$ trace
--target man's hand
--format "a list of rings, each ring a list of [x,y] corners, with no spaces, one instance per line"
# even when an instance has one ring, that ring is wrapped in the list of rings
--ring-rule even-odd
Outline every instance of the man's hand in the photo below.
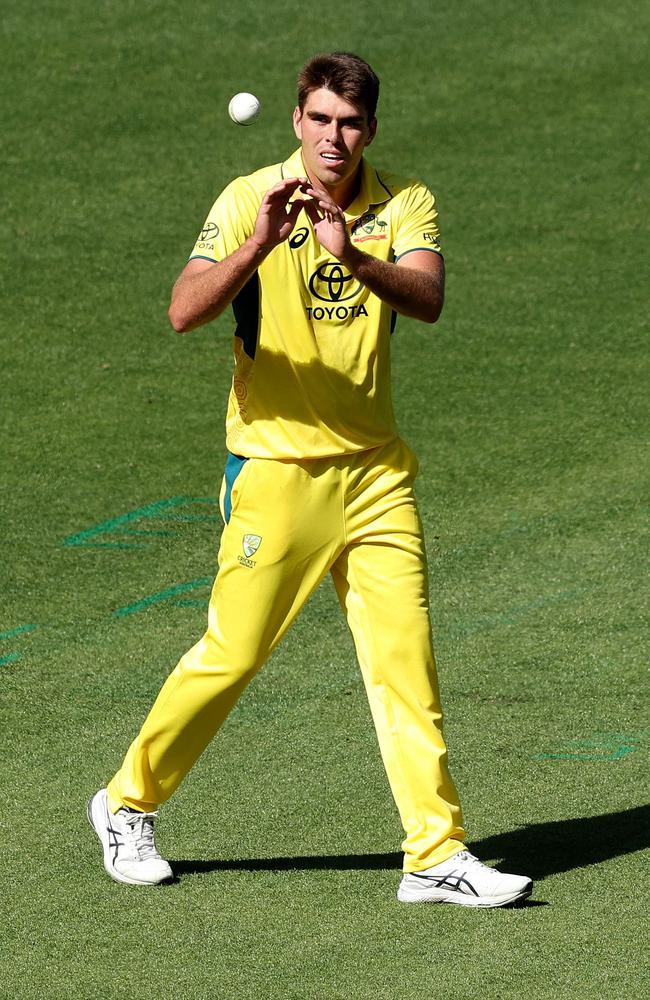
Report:
[[[283,180],[267,191],[260,206],[252,239],[262,251],[267,252],[287,239],[293,230],[298,216],[303,207],[304,203],[301,199],[296,199],[288,208],[290,199],[298,189],[304,189],[309,182],[306,177]]]
[[[199,259],[191,259],[185,267],[173,289],[169,315],[173,327],[180,332],[187,332],[215,318],[228,306],[272,250],[290,236],[304,202],[298,198],[288,207],[291,198],[299,188],[303,189],[310,183],[306,177],[283,180],[268,191],[261,202],[253,234],[229,256],[215,264]]]
[[[444,261],[438,254],[423,250],[408,254],[398,263],[379,260],[355,247],[350,240],[343,213],[327,192],[308,184],[300,189],[308,197],[302,204],[312,223],[317,237],[322,246],[347,267],[358,280],[398,313],[432,323],[436,321],[442,309],[444,297]]]
[[[313,187],[309,181],[302,189],[307,198],[302,204],[306,213],[312,222],[316,236],[321,245],[341,261],[351,246],[343,213],[339,207],[327,193],[319,188]]]

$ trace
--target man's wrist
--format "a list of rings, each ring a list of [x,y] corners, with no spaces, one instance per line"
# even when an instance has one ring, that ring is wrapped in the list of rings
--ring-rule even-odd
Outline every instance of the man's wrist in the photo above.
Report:
[[[339,258],[341,263],[345,265],[354,275],[357,268],[362,264],[364,259],[367,255],[351,243],[348,243],[342,256]]]
[[[243,245],[246,247],[253,260],[259,264],[266,258],[273,248],[262,243],[253,235],[248,238]]]

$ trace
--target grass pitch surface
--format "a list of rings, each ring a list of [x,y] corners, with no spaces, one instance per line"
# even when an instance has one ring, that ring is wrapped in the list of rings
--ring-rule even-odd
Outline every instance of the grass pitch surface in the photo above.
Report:
[[[642,279],[643,173],[648,151],[641,101],[641,45],[649,28],[640,4],[471,2],[452,8],[410,0],[391,10],[365,2],[297,12],[290,4],[51,1],[36,6],[9,2],[4,21],[3,91],[13,96],[5,124],[2,376],[2,693],[3,989],[7,996],[199,998],[373,1000],[642,997],[642,860],[648,827],[642,792],[648,735],[641,684],[647,642],[643,594],[647,560],[647,353]],[[314,50],[356,50],[372,62],[384,84],[372,162],[420,175],[438,195],[448,270],[448,300],[443,318],[433,330],[400,320],[394,344],[395,397],[401,428],[421,459],[419,493],[430,553],[433,617],[451,757],[476,854],[537,878],[534,898],[521,909],[483,912],[397,904],[400,829],[380,763],[350,640],[329,586],[323,587],[160,819],[159,843],[181,876],[172,888],[142,892],[110,883],[84,815],[86,798],[113,773],[170,667],[202,630],[219,529],[214,502],[223,464],[223,415],[230,368],[230,317],[188,337],[175,337],[165,319],[168,293],[216,192],[233,176],[282,158],[294,147],[290,119],[295,71]],[[260,95],[264,116],[253,129],[237,129],[226,117],[228,98],[241,89]]]

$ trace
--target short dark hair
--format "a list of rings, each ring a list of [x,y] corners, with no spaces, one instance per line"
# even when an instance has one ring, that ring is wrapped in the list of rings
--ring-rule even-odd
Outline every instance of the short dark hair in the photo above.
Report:
[[[379,94],[380,81],[368,63],[354,54],[345,52],[320,53],[313,57],[305,64],[298,77],[298,105],[302,113],[309,93],[320,88],[328,89],[357,107],[366,111],[369,121],[374,118]]]

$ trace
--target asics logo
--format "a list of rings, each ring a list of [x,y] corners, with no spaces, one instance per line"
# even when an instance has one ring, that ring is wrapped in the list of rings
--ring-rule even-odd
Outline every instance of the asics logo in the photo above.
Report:
[[[299,228],[294,232],[289,241],[289,245],[291,249],[297,249],[303,245],[308,238],[309,232],[307,228]]]
[[[123,842],[123,838],[120,837],[119,831],[109,824],[107,828],[109,836],[109,848],[113,849],[113,855],[112,859],[114,863],[117,858],[119,849]]]
[[[468,879],[462,873],[458,875],[451,873],[439,877],[417,873],[411,873],[419,879],[433,883],[438,888],[442,888],[460,892],[470,895],[480,896],[479,894]]]

